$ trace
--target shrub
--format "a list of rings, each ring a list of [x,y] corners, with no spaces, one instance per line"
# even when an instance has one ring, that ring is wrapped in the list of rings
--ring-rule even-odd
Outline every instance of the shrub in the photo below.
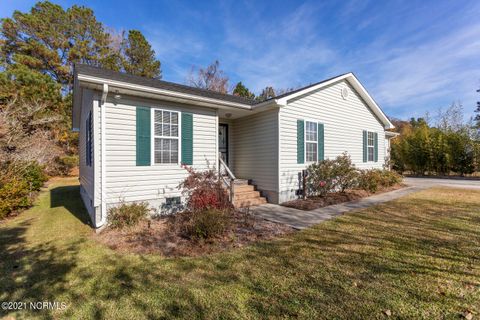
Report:
[[[30,194],[29,184],[26,181],[15,178],[10,181],[2,185],[0,189],[0,219],[4,218],[14,211],[20,209],[29,207],[32,203],[32,200]]]
[[[357,181],[358,172],[355,167],[351,160],[350,156],[345,152],[344,152],[335,159],[333,176],[334,174],[335,187],[339,189],[341,192],[345,192],[346,189],[351,189],[356,185]]]
[[[333,191],[335,187],[335,160],[324,160],[319,162],[311,164],[307,169],[308,173],[307,178],[307,195],[316,195],[325,196],[329,192]]]
[[[31,191],[38,191],[48,179],[47,175],[44,173],[43,168],[36,163],[35,162],[31,162],[24,168],[22,173],[22,177],[29,185]]]
[[[352,188],[356,185],[356,181],[358,174],[352,162],[350,157],[346,152],[338,156],[333,160],[325,160],[312,164],[307,168],[308,172],[307,183],[308,193],[310,194],[323,196],[330,192],[338,190],[343,192],[347,189]]]
[[[360,170],[360,173],[358,179],[358,186],[362,189],[369,192],[374,193],[379,190],[378,189],[380,184],[381,179],[380,170],[372,169],[374,170]]]
[[[79,161],[79,157],[75,155],[71,156],[65,156],[56,158],[55,160],[57,164],[56,169],[59,174],[64,175],[69,175],[71,171],[74,167],[78,166]]]
[[[396,173],[392,171],[386,170],[372,169],[370,170],[361,170],[358,180],[358,184],[359,188],[363,189],[369,192],[373,193],[377,192],[379,188],[391,187],[401,182],[402,180],[401,176]]]
[[[189,211],[195,212],[213,209],[222,210],[228,210],[232,207],[227,192],[223,186],[215,171],[211,169],[203,171],[196,171],[189,167],[185,166],[184,167],[188,172],[187,178],[179,185],[179,189],[182,189],[182,193],[186,196],[187,200],[186,204]]]
[[[44,173],[42,167],[35,162],[26,162],[19,161],[15,162],[6,162],[1,165],[2,176],[0,176],[0,220],[13,212],[20,209],[26,208],[32,205],[33,196],[33,192],[39,190],[47,179],[48,178]]]
[[[208,209],[208,210],[192,212],[190,211],[186,211],[179,213],[172,217],[174,228],[181,234],[193,240],[210,239],[217,237],[225,233],[230,228],[232,221],[232,217],[229,212],[216,209]]]
[[[381,185],[384,187],[389,187],[393,186],[402,182],[402,176],[397,173],[393,171],[387,170],[381,170]]]
[[[126,203],[122,202],[119,206],[110,208],[108,211],[108,216],[109,226],[113,228],[121,229],[125,227],[132,227],[136,225],[141,221],[146,218],[150,210],[147,202],[131,203]]]

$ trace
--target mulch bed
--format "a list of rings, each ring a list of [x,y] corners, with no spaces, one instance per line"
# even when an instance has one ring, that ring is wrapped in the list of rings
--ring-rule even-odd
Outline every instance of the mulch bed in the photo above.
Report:
[[[372,195],[374,193],[370,193],[364,190],[348,190],[343,193],[339,193],[341,192],[327,194],[325,197],[311,197],[304,200],[302,199],[298,199],[282,203],[281,205],[284,206],[307,211],[328,206],[361,199]],[[374,194],[378,194],[395,190],[399,189],[404,187],[406,185],[400,184],[392,187],[382,189],[378,191]]]
[[[188,239],[172,231],[168,223],[168,218],[155,218],[142,222],[135,227],[121,230],[115,229],[107,229],[94,236],[98,241],[117,251],[144,254],[158,254],[169,257],[176,256],[198,256],[227,250],[233,248],[238,248],[262,240],[267,240],[291,233],[295,230],[285,225],[266,221],[255,217],[251,215],[236,214],[233,220],[233,226],[231,231],[220,237],[210,240],[197,241]]]

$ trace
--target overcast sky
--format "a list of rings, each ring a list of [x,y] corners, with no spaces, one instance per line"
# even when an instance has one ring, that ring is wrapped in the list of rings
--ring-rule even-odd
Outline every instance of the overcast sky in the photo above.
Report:
[[[79,1],[52,1],[66,7],[76,4],[91,6],[100,21],[116,29],[139,29],[152,44],[162,64],[163,80],[183,83],[192,66],[204,66],[218,59],[232,84],[240,81],[257,93],[268,84],[276,88],[298,87],[350,71],[354,72],[370,93],[389,116],[404,118],[422,116],[425,112],[448,106],[454,101],[460,101],[470,117],[480,96],[476,91],[480,85],[480,1],[308,1],[304,2],[294,1],[146,1],[137,0]],[[28,11],[35,2],[27,0],[1,0],[0,17],[11,16],[13,10]]]

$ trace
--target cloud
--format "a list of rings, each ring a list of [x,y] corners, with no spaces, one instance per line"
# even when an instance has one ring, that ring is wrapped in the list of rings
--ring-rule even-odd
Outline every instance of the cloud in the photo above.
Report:
[[[433,8],[431,4],[408,4],[390,3],[382,5],[353,0],[340,4],[306,2],[298,6],[294,3],[284,7],[265,3],[251,2],[221,2],[215,9],[207,14],[189,13],[170,24],[155,23],[144,28],[164,66],[168,80],[183,82],[192,65],[203,66],[219,58],[222,67],[231,78],[232,82],[241,81],[256,92],[269,85],[279,88],[297,87],[350,71],[355,72],[367,88],[388,114],[401,117],[419,116],[429,109],[445,106],[456,100],[461,100],[469,111],[468,105],[474,105],[480,80],[480,26],[475,15],[480,6],[474,2],[461,5],[455,2],[440,2]]]

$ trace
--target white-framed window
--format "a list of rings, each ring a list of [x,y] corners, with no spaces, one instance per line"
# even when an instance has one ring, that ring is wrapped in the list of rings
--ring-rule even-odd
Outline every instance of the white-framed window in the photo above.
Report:
[[[305,121],[305,152],[306,162],[316,162],[318,158],[318,124],[315,122]]]
[[[375,151],[375,146],[374,142],[375,134],[374,132],[367,132],[367,160],[370,161],[375,161],[374,157]]]
[[[172,111],[160,109],[153,109],[152,121],[153,121],[152,127],[153,163],[156,164],[179,164],[179,154],[180,146],[179,135],[180,137],[179,123],[180,113],[176,111]]]

